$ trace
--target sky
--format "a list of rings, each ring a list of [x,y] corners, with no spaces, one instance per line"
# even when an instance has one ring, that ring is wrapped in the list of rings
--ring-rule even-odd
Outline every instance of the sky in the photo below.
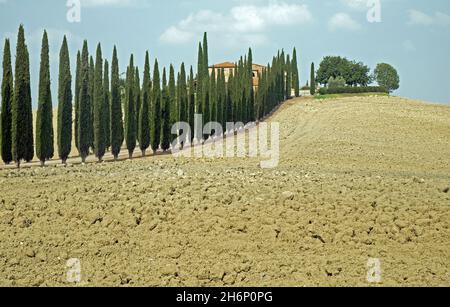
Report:
[[[291,54],[293,47],[297,48],[302,85],[308,81],[311,62],[315,62],[317,67],[323,57],[329,55],[338,55],[362,62],[374,69],[377,63],[389,63],[398,70],[402,85],[394,95],[433,102],[450,103],[450,1],[444,0],[227,0],[0,0],[0,50],[3,55],[3,43],[5,38],[10,38],[14,56],[18,26],[24,24],[30,56],[33,105],[37,105],[38,78],[40,50],[43,30],[46,29],[49,34],[53,98],[54,106],[57,98],[58,55],[64,34],[68,37],[73,73],[75,68],[76,51],[81,49],[84,38],[88,40],[90,51],[94,55],[96,45],[101,42],[104,57],[111,59],[113,46],[117,45],[121,71],[125,71],[131,52],[142,70],[146,49],[150,52],[152,64],[156,56],[161,66],[173,64],[177,67],[183,62],[196,67],[198,44],[205,30],[208,35],[210,64],[236,60],[252,46],[254,63],[267,64],[280,48]]]

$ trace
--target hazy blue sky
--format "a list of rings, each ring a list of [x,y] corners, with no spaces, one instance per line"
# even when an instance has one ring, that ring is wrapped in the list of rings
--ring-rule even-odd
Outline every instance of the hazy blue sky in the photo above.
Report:
[[[366,63],[373,69],[378,62],[388,62],[397,68],[401,77],[401,88],[396,95],[438,102],[450,103],[450,2],[446,0],[381,0],[381,23],[368,23],[367,16],[367,0],[282,0],[278,1],[258,0],[164,0],[81,0],[81,22],[71,24],[67,18],[68,9],[66,0],[0,0],[0,38],[10,37],[14,48],[19,24],[24,23],[31,58],[33,105],[37,95],[40,46],[43,28],[48,30],[50,39],[53,92],[54,105],[56,102],[56,89],[58,54],[63,34],[68,35],[72,63],[74,64],[77,49],[81,48],[83,39],[87,39],[92,53],[98,41],[102,43],[104,55],[110,58],[114,44],[118,47],[121,70],[126,66],[130,53],[134,53],[141,68],[143,63],[145,50],[149,50],[153,61],[156,56],[162,65],[173,63],[178,66],[183,60],[187,65],[196,64],[197,47],[203,31],[209,31],[210,62],[234,61],[252,46],[256,63],[267,63],[279,48],[283,48],[290,52],[295,45],[298,49],[302,85],[309,79],[309,66],[313,60],[317,66],[324,55],[340,55]]]

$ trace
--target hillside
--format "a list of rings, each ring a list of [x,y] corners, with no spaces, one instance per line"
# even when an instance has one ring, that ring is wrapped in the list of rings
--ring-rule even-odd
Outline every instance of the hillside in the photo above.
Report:
[[[352,97],[325,100],[297,99],[286,102],[268,121],[280,123],[280,165],[273,169],[261,169],[257,158],[210,159],[178,158],[167,156],[65,168],[55,167],[0,171],[0,285],[66,285],[67,259],[76,258],[81,260],[82,285],[217,286],[243,286],[366,285],[368,258],[379,258],[382,265],[382,286],[450,285],[450,139],[450,106],[429,104],[392,97]]]

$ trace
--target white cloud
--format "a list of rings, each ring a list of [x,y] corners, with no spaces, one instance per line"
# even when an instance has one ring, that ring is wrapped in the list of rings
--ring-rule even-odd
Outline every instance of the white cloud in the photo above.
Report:
[[[328,25],[330,30],[333,31],[343,30],[352,31],[356,31],[361,29],[361,25],[356,21],[349,15],[345,13],[336,13],[330,20]]]
[[[439,11],[434,13],[434,15],[430,15],[418,10],[411,10],[407,13],[409,13],[409,18],[408,23],[409,25],[432,26],[434,25],[446,27],[450,26],[450,15],[440,12]]]
[[[168,28],[161,36],[160,38],[163,42],[171,44],[184,43],[191,41],[193,37],[193,33],[181,30],[174,26]]]
[[[191,14],[177,24],[168,28],[160,37],[160,40],[165,43],[176,44],[182,44],[190,41],[204,32],[219,34],[230,42],[241,43],[246,43],[254,45],[264,44],[267,40],[265,32],[272,27],[280,27],[311,23],[313,18],[307,5],[289,4],[282,2],[273,2],[267,5],[248,4],[235,6],[228,13],[221,13],[209,10],[202,10]]]
[[[429,25],[433,24],[433,18],[430,16],[420,11],[416,10],[410,10],[409,13],[409,21],[408,23],[412,25]]]

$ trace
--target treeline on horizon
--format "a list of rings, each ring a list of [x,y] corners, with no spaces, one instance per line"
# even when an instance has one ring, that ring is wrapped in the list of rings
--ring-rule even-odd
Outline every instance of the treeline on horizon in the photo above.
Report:
[[[21,161],[30,162],[37,156],[42,165],[55,156],[54,134],[57,136],[57,155],[65,165],[72,149],[72,137],[83,164],[92,152],[101,162],[107,150],[117,159],[124,142],[131,158],[138,146],[144,156],[149,148],[154,153],[159,150],[168,151],[172,143],[178,136],[171,133],[172,126],[178,122],[187,122],[193,131],[195,114],[202,114],[204,123],[219,122],[224,128],[227,122],[247,124],[262,119],[283,101],[291,97],[292,90],[299,97],[299,76],[296,49],[291,57],[280,50],[259,76],[259,85],[255,91],[253,84],[253,56],[251,48],[237,63],[227,82],[224,69],[209,71],[207,32],[199,44],[197,74],[191,66],[188,72],[183,62],[177,74],[173,65],[160,71],[158,60],[154,60],[152,76],[149,55],[147,50],[142,78],[131,54],[125,80],[121,80],[116,45],[114,49],[111,64],[103,57],[100,42],[96,48],[95,56],[89,54],[88,42],[84,41],[82,49],[76,56],[76,69],[72,74],[67,40],[65,35],[60,49],[57,104],[57,126],[55,132],[53,125],[53,106],[50,79],[48,34],[44,31],[42,41],[39,81],[38,106],[34,136],[31,90],[29,53],[25,40],[24,27],[20,25],[17,38],[15,70],[13,75],[9,38],[5,40],[3,59],[2,99],[0,125],[1,156],[5,164],[15,163],[19,168]],[[192,132],[188,140],[182,140],[180,146],[194,141],[194,137],[207,140],[211,135],[195,136]],[[73,81],[75,92],[71,91]]]

